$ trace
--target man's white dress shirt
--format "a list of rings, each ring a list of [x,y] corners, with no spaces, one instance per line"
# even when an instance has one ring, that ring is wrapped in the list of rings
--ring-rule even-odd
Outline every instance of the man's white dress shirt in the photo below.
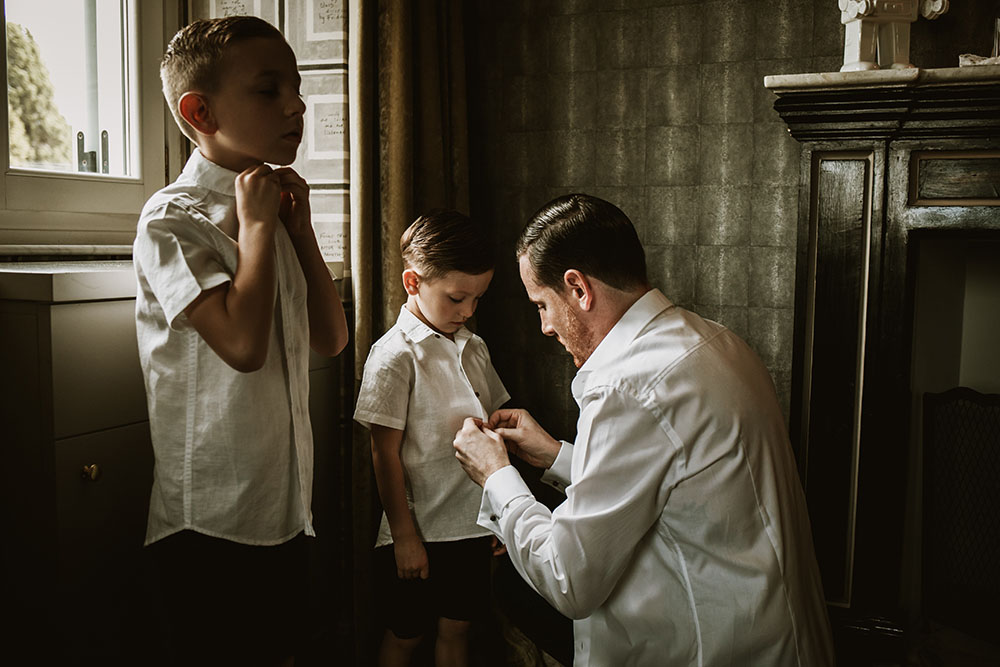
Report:
[[[235,210],[235,173],[212,163],[195,150],[177,181],[153,195],[142,210],[134,246],[134,264],[138,282],[136,309],[138,346],[146,387],[155,464],[146,539],[146,545],[185,529],[246,544],[267,545],[282,543],[302,531],[314,535],[311,519],[313,447],[308,407],[308,321],[305,279],[285,227],[278,223],[275,234],[276,279],[274,315],[264,368],[241,374],[223,361],[194,329],[183,311],[203,291],[231,281],[236,272],[238,223]]]
[[[574,620],[575,666],[747,665],[820,667],[833,664],[829,626],[803,493],[770,376],[755,354],[730,330],[671,304],[658,290],[650,290],[634,304],[606,336],[576,375],[571,389],[580,409],[575,445],[564,444],[547,477],[564,477],[566,500],[552,512],[536,501],[512,465],[492,474],[485,485],[479,520],[502,539],[518,572],[553,606]]]
[[[453,446],[454,436],[468,416],[485,419],[508,400],[509,396],[494,368],[485,342],[463,326],[454,335],[454,341],[434,331],[403,305],[395,325],[372,346],[366,362],[354,418],[366,427],[376,424],[404,431],[400,455],[405,472],[407,500],[419,535],[424,542],[443,542],[489,535],[489,531],[476,524],[481,490],[465,473],[456,458]],[[392,538],[387,519],[383,513],[376,546],[391,544]]]

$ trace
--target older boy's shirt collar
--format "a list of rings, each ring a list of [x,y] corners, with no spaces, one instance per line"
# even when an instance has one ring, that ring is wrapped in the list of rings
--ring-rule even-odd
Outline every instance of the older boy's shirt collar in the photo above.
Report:
[[[235,196],[235,179],[238,173],[220,166],[203,156],[199,149],[194,149],[183,170],[183,176],[201,186],[218,193],[230,196]]]

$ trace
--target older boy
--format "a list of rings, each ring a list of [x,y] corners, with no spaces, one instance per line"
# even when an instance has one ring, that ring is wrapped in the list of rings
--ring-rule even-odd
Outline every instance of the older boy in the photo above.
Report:
[[[151,197],[141,213],[133,253],[139,288],[136,309],[139,348],[146,384],[155,463],[146,540],[164,594],[157,604],[164,612],[173,664],[277,664],[293,655],[305,558],[302,534],[314,535],[311,517],[313,447],[308,409],[308,351],[333,356],[345,347],[348,335],[343,308],[312,231],[306,182],[291,169],[268,166],[293,162],[302,135],[304,111],[295,56],[278,30],[254,17],[231,17],[192,23],[172,38],[161,65],[164,95],[180,128],[197,146],[177,181]]]

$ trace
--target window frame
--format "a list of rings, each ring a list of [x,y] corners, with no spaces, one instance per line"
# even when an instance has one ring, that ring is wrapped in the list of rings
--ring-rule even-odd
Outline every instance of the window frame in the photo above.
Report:
[[[181,25],[181,8],[178,0],[141,0],[135,3],[138,31],[135,42],[138,61],[135,71],[138,78],[138,112],[136,136],[140,143],[136,177],[121,177],[75,172],[39,172],[9,168],[8,112],[7,93],[4,84],[0,107],[0,243],[76,245],[130,243],[134,240],[137,218],[146,200],[179,173],[184,141],[163,100],[159,76],[159,64],[169,39]],[[6,83],[6,38],[0,46],[3,65],[2,76]],[[0,15],[7,24],[4,3],[0,2]]]

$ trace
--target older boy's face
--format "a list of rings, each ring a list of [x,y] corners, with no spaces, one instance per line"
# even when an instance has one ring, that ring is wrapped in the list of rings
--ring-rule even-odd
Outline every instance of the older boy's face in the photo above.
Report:
[[[209,148],[215,154],[205,156],[226,168],[239,172],[264,162],[279,165],[287,165],[293,162],[303,135],[303,117],[305,105],[299,93],[300,79],[294,54],[284,40],[264,37],[245,40],[228,46],[223,59],[219,90],[207,96],[218,129]]]

